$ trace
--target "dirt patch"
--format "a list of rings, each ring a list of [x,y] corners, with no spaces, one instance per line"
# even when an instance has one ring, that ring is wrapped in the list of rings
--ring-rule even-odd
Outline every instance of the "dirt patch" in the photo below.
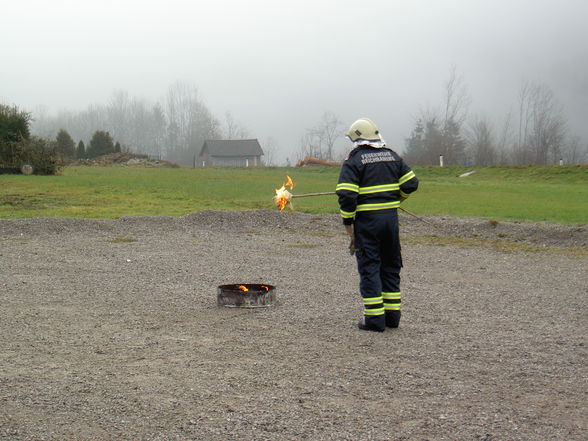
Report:
[[[0,440],[174,439],[238,440],[585,440],[586,427],[587,237],[586,227],[549,224],[492,223],[487,220],[426,217],[431,226],[401,214],[404,251],[402,327],[379,334],[361,332],[354,326],[361,312],[355,261],[347,253],[347,241],[338,217],[259,211],[230,212],[204,211],[181,217],[127,217],[116,220],[48,219],[0,220]],[[264,283],[277,286],[277,304],[267,309],[243,310],[216,307],[216,286],[230,283]]]

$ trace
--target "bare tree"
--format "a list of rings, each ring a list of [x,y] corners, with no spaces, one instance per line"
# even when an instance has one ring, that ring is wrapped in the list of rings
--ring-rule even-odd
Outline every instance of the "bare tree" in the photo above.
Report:
[[[185,83],[177,82],[169,87],[166,97],[166,104],[165,111],[168,122],[170,133],[169,145],[171,150],[176,150],[186,149],[190,141],[190,128],[193,109],[193,102],[198,100],[198,96],[197,89]]]
[[[313,157],[320,157],[320,153],[318,145],[315,142],[314,138],[307,132],[301,137],[298,152],[297,150],[295,158],[296,162],[298,162],[308,156]]]
[[[445,85],[444,119],[443,123],[445,128],[449,124],[455,124],[460,127],[462,126],[466,119],[471,99],[467,90],[467,87],[462,76],[458,75],[456,66],[451,66],[449,77]]]
[[[169,88],[166,100],[166,115],[168,122],[168,129],[169,159],[184,165],[196,163],[196,157],[202,145],[205,140],[220,137],[220,130],[219,123],[204,104],[199,100],[197,88],[185,83],[177,82]]]
[[[564,145],[561,152],[561,159],[567,164],[582,164],[588,162],[588,144],[582,145],[580,137],[574,136],[569,139]]]
[[[477,116],[470,124],[467,133],[467,140],[468,152],[473,163],[477,165],[491,165],[495,163],[496,159],[496,149],[495,138],[492,127],[486,117]]]
[[[333,150],[336,139],[340,137],[342,123],[334,113],[330,112],[325,112],[322,117],[321,124],[319,125],[317,135],[325,147],[326,151],[327,160],[333,160]]]
[[[46,133],[55,128],[63,126],[67,127],[74,139],[88,140],[96,130],[105,130],[112,134],[114,138],[122,143],[125,151],[145,152],[152,155],[161,156],[165,154],[167,123],[162,105],[158,103],[153,105],[141,99],[129,97],[128,93],[123,91],[116,91],[107,105],[94,104],[89,106],[83,111],[76,113],[64,111],[53,117],[43,117],[39,122],[39,131]]]
[[[451,66],[449,78],[444,86],[445,94],[442,110],[421,110],[411,137],[406,140],[407,153],[405,158],[413,164],[423,165],[428,164],[437,164],[442,154],[445,164],[461,164],[466,161],[465,142],[462,132],[467,115],[470,99],[462,77],[458,75],[455,66]]]
[[[128,116],[129,122],[129,138],[121,140],[129,150],[145,153],[153,157],[162,158],[165,153],[165,143],[166,119],[161,105],[158,103],[150,105],[142,100],[134,99],[130,103]]]
[[[538,164],[546,164],[550,161],[555,162],[559,159],[561,147],[566,135],[566,123],[563,117],[563,109],[555,101],[552,91],[545,86],[538,86],[533,90],[532,101],[533,130],[530,139],[530,145],[535,155],[535,162]]]
[[[551,90],[546,85],[534,84],[524,81],[521,86],[519,97],[519,134],[513,157],[515,162],[520,164],[533,162],[537,164],[545,164],[558,161],[561,154],[561,149],[567,135],[566,122],[563,115],[563,108],[557,102]]]
[[[315,126],[307,130],[301,141],[301,149],[302,157],[307,156],[316,157],[320,159],[333,160],[333,153],[335,142],[340,135],[342,123],[334,113],[327,111],[322,115],[320,122]]]
[[[530,116],[529,103],[531,92],[531,87],[528,80],[524,80],[521,85],[519,92],[519,101],[518,105],[519,109],[518,134],[518,141],[513,152],[513,161],[520,164],[527,162],[530,155],[527,149],[527,133],[531,118]]]
[[[235,120],[231,112],[227,111],[224,116],[225,118],[224,122],[223,135],[226,139],[246,139],[250,136],[248,130],[243,126],[237,122]]]
[[[510,110],[505,117],[503,122],[501,131],[496,145],[497,149],[497,153],[496,164],[501,165],[506,165],[512,162],[511,161],[509,151],[509,146],[513,144],[512,123],[512,113]]]
[[[264,153],[263,158],[263,164],[266,166],[275,166],[275,159],[277,147],[277,141],[272,137],[267,137],[262,143],[262,148]]]
[[[121,141],[126,144],[130,144],[131,138],[129,131],[132,125],[130,120],[129,122],[132,102],[127,91],[115,91],[105,110],[107,116],[106,127],[113,138]]]
[[[467,116],[470,99],[463,77],[457,74],[456,66],[452,66],[450,70],[449,78],[445,85],[444,120],[442,130],[444,135],[440,138],[441,144],[441,153],[445,158],[446,164],[459,164],[465,162],[465,143],[462,137],[462,129]]]

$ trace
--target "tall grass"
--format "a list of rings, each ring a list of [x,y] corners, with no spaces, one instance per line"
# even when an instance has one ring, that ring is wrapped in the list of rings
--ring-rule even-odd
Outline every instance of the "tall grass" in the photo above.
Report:
[[[191,168],[169,169],[105,167],[66,167],[59,176],[0,175],[0,218],[56,217],[114,218],[129,215],[181,215],[204,209],[233,210],[258,209],[273,209],[273,190],[281,185],[287,173],[294,179],[296,186],[293,193],[334,191],[338,176],[338,168]],[[486,167],[467,177],[461,178],[457,175],[469,170],[463,167],[415,167],[415,171],[421,182],[419,190],[403,204],[407,209],[424,214],[469,216],[528,221],[547,221],[577,223],[588,223],[588,166],[555,166],[551,167]],[[294,199],[295,210],[313,213],[338,213],[336,196]]]

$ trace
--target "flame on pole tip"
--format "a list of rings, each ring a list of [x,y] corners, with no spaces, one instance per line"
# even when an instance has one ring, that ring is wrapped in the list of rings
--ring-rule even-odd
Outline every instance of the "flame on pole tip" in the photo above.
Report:
[[[288,187],[292,190],[294,187],[294,183],[290,176],[286,176],[287,180],[281,187],[275,190],[274,201],[276,205],[280,210],[284,210],[288,205],[291,209],[291,202],[292,194],[285,188]]]

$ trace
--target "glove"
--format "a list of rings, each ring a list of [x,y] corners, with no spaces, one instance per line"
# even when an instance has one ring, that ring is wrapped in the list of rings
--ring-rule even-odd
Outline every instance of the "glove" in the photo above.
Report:
[[[355,238],[354,229],[353,225],[345,225],[345,227],[346,231],[349,236],[350,239],[349,250],[350,255],[354,255],[356,251],[355,244]]]
[[[354,255],[356,251],[355,244],[355,239],[353,236],[350,240],[349,248],[349,252],[352,257]]]

